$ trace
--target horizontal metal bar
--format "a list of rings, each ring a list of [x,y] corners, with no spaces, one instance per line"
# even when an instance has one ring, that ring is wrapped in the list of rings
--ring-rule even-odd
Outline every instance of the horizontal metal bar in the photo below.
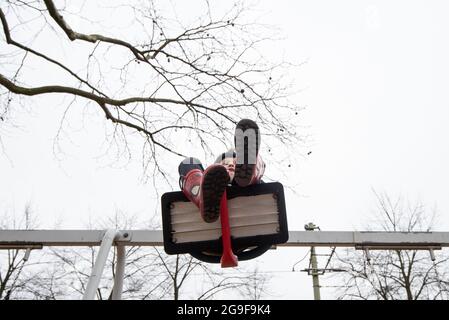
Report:
[[[27,249],[32,250],[37,249],[41,249],[43,248],[42,244],[34,244],[22,245],[6,244],[2,244],[1,242],[0,246],[0,250],[6,250],[23,249]]]
[[[342,231],[294,231],[289,233],[289,241],[281,245],[286,246],[324,246],[347,247],[382,247],[409,247],[413,246],[426,247],[449,247],[449,232],[389,232],[357,231],[352,232]]]
[[[371,232],[357,231],[353,232],[343,231],[289,231],[289,242],[276,246],[291,246],[306,247],[310,246],[339,247],[364,247],[403,248],[415,247],[424,248],[431,247],[436,248],[449,246],[449,232]],[[7,245],[17,247],[27,248],[32,245],[53,246],[99,246],[104,235],[105,230],[0,230],[0,248]],[[114,243],[114,245],[139,246],[163,246],[163,238],[161,230],[121,230],[121,236]]]
[[[37,244],[45,246],[99,246],[105,233],[105,230],[0,230],[0,245],[10,245],[19,246],[25,248],[32,244]],[[121,230],[121,236],[116,239],[113,245],[121,244],[135,246],[162,246],[163,242],[162,231],[158,230]]]

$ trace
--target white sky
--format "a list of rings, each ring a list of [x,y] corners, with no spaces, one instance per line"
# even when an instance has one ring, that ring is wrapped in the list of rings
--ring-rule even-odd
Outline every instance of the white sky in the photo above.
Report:
[[[413,200],[420,200],[430,207],[436,206],[440,215],[438,230],[449,230],[448,168],[449,158],[449,97],[447,89],[449,84],[448,4],[443,1],[284,1],[265,0],[258,5],[266,22],[278,26],[286,39],[267,54],[283,54],[287,60],[297,63],[305,62],[295,75],[296,86],[303,90],[295,98],[295,103],[307,107],[302,116],[305,133],[313,135],[312,154],[293,166],[289,181],[280,181],[287,184],[299,184],[297,194],[286,192],[289,230],[302,230],[305,223],[313,221],[324,230],[353,230],[362,228],[375,204],[371,188],[394,195],[402,194]],[[19,214],[29,200],[44,229],[59,225],[64,228],[81,228],[84,222],[110,215],[116,209],[142,216],[151,215],[157,209],[151,185],[141,183],[141,169],[138,164],[113,168],[94,157],[103,137],[89,133],[97,126],[102,126],[103,118],[86,118],[86,128],[78,127],[71,137],[75,141],[64,148],[66,155],[60,162],[53,154],[53,141],[58,129],[61,98],[47,97],[35,101],[41,108],[17,115],[18,129],[1,132],[6,154],[0,154],[0,211]],[[306,249],[283,248],[268,253],[254,262],[274,276],[271,289],[277,299],[312,299],[311,279],[302,272],[289,272],[295,262],[305,255]],[[322,298],[333,298],[332,289],[322,288]],[[298,268],[307,267],[307,258]]]

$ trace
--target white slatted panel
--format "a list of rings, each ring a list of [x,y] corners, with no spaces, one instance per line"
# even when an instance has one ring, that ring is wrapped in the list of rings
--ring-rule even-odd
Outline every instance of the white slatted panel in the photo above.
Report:
[[[279,233],[279,216],[276,199],[274,199],[272,194],[261,195],[235,198],[228,201],[228,206],[230,219],[231,231],[232,236],[236,238],[260,235],[275,234]],[[221,236],[221,225],[220,220],[213,223],[205,223],[201,218],[199,210],[195,205],[190,202],[175,202],[171,210],[171,216],[173,241],[177,243],[182,243],[199,241],[216,240]]]

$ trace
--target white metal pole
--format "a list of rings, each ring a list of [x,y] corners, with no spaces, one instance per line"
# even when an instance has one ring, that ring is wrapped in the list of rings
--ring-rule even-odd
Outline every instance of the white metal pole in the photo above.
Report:
[[[107,259],[110,249],[116,236],[119,234],[117,230],[108,229],[105,233],[101,242],[101,245],[90,277],[87,285],[83,300],[94,300],[96,291],[99,285],[101,278]]]
[[[117,256],[116,269],[114,283],[112,298],[112,300],[121,300],[121,297],[123,289],[123,283],[125,268],[125,246],[121,245],[117,245]]]

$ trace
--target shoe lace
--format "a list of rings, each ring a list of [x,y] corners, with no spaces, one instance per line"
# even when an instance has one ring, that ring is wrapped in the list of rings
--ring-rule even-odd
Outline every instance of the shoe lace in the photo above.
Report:
[[[178,181],[180,189],[183,190],[183,183],[185,180],[184,178],[186,177],[181,175],[179,178],[179,181]]]

